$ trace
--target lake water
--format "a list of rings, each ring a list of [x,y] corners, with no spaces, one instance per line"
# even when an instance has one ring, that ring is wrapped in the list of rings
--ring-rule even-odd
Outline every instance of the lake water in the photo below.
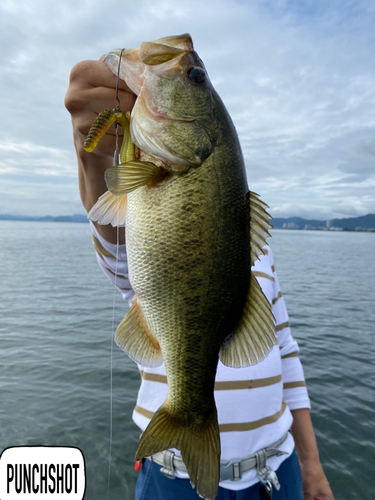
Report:
[[[110,440],[110,396],[113,287],[98,268],[92,246],[89,226],[84,224],[0,221],[0,255],[1,259],[0,302],[0,452],[7,447],[21,445],[78,446],[84,453],[87,470],[86,500],[102,500],[107,498],[109,444]],[[375,487],[372,477],[375,460],[374,349],[375,311],[375,234],[359,233],[275,230],[270,241],[283,293],[289,312],[293,335],[298,340],[312,404],[312,416],[323,464],[337,500],[369,500],[375,498]],[[132,468],[139,431],[130,420],[140,380],[135,364],[115,346],[113,350],[113,438],[108,500],[132,500],[137,473]],[[115,303],[115,326],[122,319],[126,306],[118,294]]]

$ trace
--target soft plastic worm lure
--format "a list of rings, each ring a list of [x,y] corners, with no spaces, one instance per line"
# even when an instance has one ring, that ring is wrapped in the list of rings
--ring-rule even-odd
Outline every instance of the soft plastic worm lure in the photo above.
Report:
[[[130,133],[130,114],[128,111],[125,115],[121,110],[119,96],[119,80],[121,60],[122,54],[125,48],[123,48],[120,54],[117,74],[116,87],[116,98],[118,105],[115,109],[111,110],[107,109],[101,112],[97,117],[91,127],[84,143],[84,150],[91,153],[95,148],[100,140],[113,124],[115,123],[116,131],[116,146],[114,158],[114,165],[121,164],[134,160],[138,154],[138,148],[132,143]],[[122,126],[124,130],[124,135],[120,151],[118,154],[118,125]]]
[[[99,114],[91,126],[88,134],[86,139],[84,143],[84,149],[88,152],[92,152],[95,148],[99,141],[117,119],[116,114],[116,110],[112,110],[106,109]]]
[[[85,151],[92,152],[95,148],[100,140],[113,124],[116,123],[122,126],[124,130],[124,136],[121,147],[119,157],[120,163],[125,163],[135,159],[136,153],[136,146],[132,143],[130,135],[130,113],[128,112],[124,114],[116,108],[113,110],[106,109],[99,114],[93,123],[90,129],[84,144]]]

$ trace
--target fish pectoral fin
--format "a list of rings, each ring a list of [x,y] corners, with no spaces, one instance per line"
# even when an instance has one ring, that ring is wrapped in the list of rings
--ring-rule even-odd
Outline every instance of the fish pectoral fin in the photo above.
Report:
[[[118,196],[114,195],[109,190],[100,197],[96,203],[88,213],[88,220],[95,221],[102,225],[112,224],[114,227],[123,225],[125,224],[127,204],[127,199],[126,195]]]
[[[159,177],[161,168],[150,162],[143,162],[134,160],[107,169],[105,175],[108,191],[102,195],[88,214],[88,218],[93,221],[98,221],[100,225],[112,224],[112,226],[117,226],[125,224],[127,203],[127,194],[140,187],[150,183]]]
[[[118,346],[122,349],[136,362],[145,366],[153,367],[160,366],[163,362],[161,349],[158,341],[155,336],[151,333],[135,298],[133,304],[118,327],[115,336],[115,340]]]
[[[142,186],[152,183],[160,175],[161,168],[150,162],[144,162],[135,160],[106,169],[105,178],[109,191],[115,195],[120,196],[131,192]]]
[[[253,266],[255,261],[258,259],[261,254],[265,254],[262,247],[266,245],[266,239],[271,236],[268,230],[273,226],[268,222],[271,217],[267,211],[268,205],[261,201],[258,194],[250,191],[247,193],[250,216],[250,256],[251,266]]]
[[[216,498],[220,474],[220,438],[216,407],[202,426],[187,426],[186,423],[180,421],[169,412],[167,400],[155,413],[151,421],[141,437],[135,457],[137,461],[161,451],[171,448],[179,449],[188,473],[192,487],[196,486],[198,495],[208,500]]]
[[[242,316],[235,332],[226,338],[220,349],[219,357],[224,365],[238,368],[257,364],[267,356],[277,342],[275,327],[275,320],[272,311],[272,307],[264,294],[253,273],[251,273],[249,291],[242,314]]]

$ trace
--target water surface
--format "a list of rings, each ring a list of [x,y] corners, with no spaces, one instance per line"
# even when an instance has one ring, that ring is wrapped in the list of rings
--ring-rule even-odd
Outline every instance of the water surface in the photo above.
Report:
[[[87,470],[87,500],[103,500],[107,494],[110,426],[111,341],[113,333],[113,287],[97,266],[88,224],[0,221],[0,254],[2,265],[0,285],[0,452],[8,446],[34,445],[77,446],[84,452]],[[375,299],[375,234],[361,233],[275,230],[271,242],[282,290],[287,303],[294,337],[298,340],[312,403],[312,416],[323,464],[337,500],[369,500],[375,498],[375,486],[370,480],[375,461],[374,351]],[[130,419],[139,384],[139,376],[135,364],[114,345],[112,363],[113,385],[113,429],[112,456],[108,499],[113,500],[133,500],[136,475],[133,462],[139,431]],[[120,296],[116,295],[114,321],[116,326],[127,309]]]

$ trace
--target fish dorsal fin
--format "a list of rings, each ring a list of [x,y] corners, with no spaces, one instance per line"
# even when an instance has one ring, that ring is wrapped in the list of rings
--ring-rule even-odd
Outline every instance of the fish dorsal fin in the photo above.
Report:
[[[267,204],[260,200],[259,194],[249,191],[248,198],[250,217],[250,257],[251,265],[252,267],[259,256],[265,253],[262,247],[266,245],[266,239],[271,236],[269,230],[272,226],[269,222],[270,216],[266,209],[269,208]]]
[[[272,312],[272,307],[263,292],[253,273],[250,273],[250,283],[248,295],[245,304],[240,321],[235,332],[228,336],[221,347],[219,357],[224,365],[238,368],[257,364],[267,356],[277,342],[275,328],[275,321]]]
[[[138,303],[134,298],[133,304],[118,327],[116,332],[115,339],[117,345],[127,353],[129,357],[141,365],[153,367],[160,366],[163,362],[161,349],[157,339],[150,331]]]
[[[126,195],[120,196],[113,195],[109,190],[100,197],[96,203],[88,213],[88,220],[95,221],[102,225],[112,224],[114,227],[123,225],[125,224],[127,204],[127,199]]]
[[[129,193],[140,187],[147,185],[157,178],[161,169],[156,165],[150,162],[144,162],[135,160],[115,166],[106,170],[105,177],[108,189],[115,195],[118,196]]]

